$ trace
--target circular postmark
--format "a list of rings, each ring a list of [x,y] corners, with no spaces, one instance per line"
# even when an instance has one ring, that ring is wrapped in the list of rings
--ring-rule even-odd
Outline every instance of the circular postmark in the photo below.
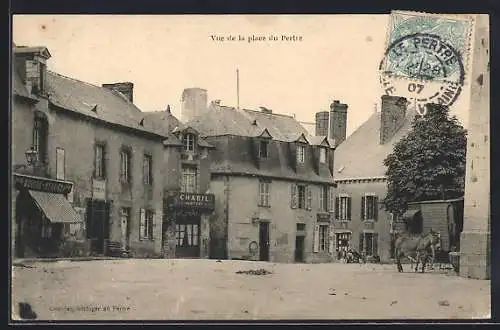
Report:
[[[379,66],[380,82],[385,94],[406,97],[408,101],[421,115],[425,114],[425,104],[434,103],[450,106],[458,99],[464,83],[465,72],[461,54],[457,51],[445,40],[437,35],[422,33],[415,33],[397,39],[389,45]]]

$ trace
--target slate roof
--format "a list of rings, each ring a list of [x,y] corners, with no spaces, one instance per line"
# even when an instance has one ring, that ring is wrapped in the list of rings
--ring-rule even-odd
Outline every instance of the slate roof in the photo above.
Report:
[[[310,135],[306,129],[293,117],[287,115],[250,110],[211,104],[208,111],[202,115],[196,117],[185,124],[192,127],[198,131],[204,136],[212,136],[231,135],[249,137],[253,137],[260,136],[266,128],[274,140],[286,142],[291,142],[295,141],[303,134],[309,142],[319,140]],[[330,146],[334,140],[329,139]]]
[[[164,141],[164,145],[182,145],[182,143],[175,133],[175,131],[187,129],[189,126],[185,125],[176,118],[169,110],[163,111],[143,112],[144,120],[144,126],[153,130],[167,137],[167,141]],[[207,142],[201,137],[198,141],[198,146],[203,147],[209,148],[213,148],[213,146]]]
[[[378,177],[385,176],[386,168],[383,164],[383,160],[393,151],[394,144],[407,134],[411,128],[411,123],[417,112],[409,109],[402,126],[389,142],[382,145],[379,143],[380,139],[380,122],[381,112],[374,113],[357,129],[343,142],[336,148],[334,160],[334,174],[335,180],[353,178]]]
[[[102,120],[102,121],[127,127],[140,131],[154,134],[164,136],[153,129],[141,126],[140,123],[145,114],[119,92],[70,78],[51,71],[47,71],[46,80],[46,86],[47,94],[51,103],[59,107],[90,117]]]

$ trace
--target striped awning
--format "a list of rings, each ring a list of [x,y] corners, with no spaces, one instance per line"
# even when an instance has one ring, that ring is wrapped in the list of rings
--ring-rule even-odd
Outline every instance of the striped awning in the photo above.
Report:
[[[83,219],[77,214],[68,201],[62,194],[57,194],[53,193],[30,190],[29,189],[29,193],[32,197],[38,207],[51,222],[56,223],[75,223],[82,222]]]

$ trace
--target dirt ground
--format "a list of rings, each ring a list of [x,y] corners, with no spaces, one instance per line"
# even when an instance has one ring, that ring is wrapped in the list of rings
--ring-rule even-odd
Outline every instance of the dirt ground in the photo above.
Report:
[[[128,259],[124,260],[68,261],[29,263],[13,266],[12,301],[14,319],[18,319],[18,303],[29,303],[39,320],[173,320],[300,319],[423,319],[455,319],[490,318],[490,281],[467,279],[435,270],[424,274],[411,272],[409,265],[404,265],[406,273],[398,273],[394,265],[364,264],[280,264],[244,261],[188,260],[177,259],[159,260]],[[264,269],[272,273],[265,275],[237,274],[241,271]]]

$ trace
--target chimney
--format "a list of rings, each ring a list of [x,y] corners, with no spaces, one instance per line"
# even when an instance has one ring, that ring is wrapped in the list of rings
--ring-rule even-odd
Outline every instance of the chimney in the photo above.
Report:
[[[383,95],[381,99],[382,100],[381,104],[380,129],[380,144],[384,144],[390,141],[400,128],[403,124],[406,116],[407,104],[406,98],[402,97],[395,96]]]
[[[35,47],[17,46],[13,45],[14,61],[14,65],[30,94],[34,94],[41,95],[45,94],[46,61],[51,57],[51,55],[46,47],[40,46]]]
[[[181,101],[181,117],[183,122],[187,122],[198,116],[203,114],[207,112],[207,90],[200,88],[187,88],[183,90]]]
[[[348,105],[342,103],[338,100],[334,100],[330,107],[330,138],[334,139],[337,146],[343,142],[346,138],[347,114]]]
[[[126,97],[129,102],[133,103],[133,92],[134,84],[131,82],[120,82],[116,83],[102,84],[102,87],[108,89],[117,91],[121,93]]]
[[[320,111],[322,112],[317,112],[315,116],[315,135],[318,136],[328,136],[329,122],[329,112],[327,111]]]

